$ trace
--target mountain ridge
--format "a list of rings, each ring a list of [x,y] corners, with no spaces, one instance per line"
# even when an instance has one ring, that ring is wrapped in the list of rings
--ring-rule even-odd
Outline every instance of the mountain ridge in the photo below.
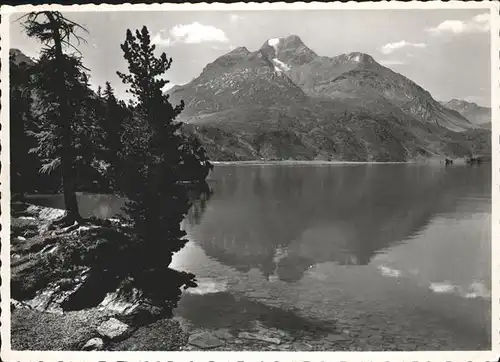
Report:
[[[439,102],[444,106],[458,112],[466,118],[472,123],[480,126],[484,128],[491,128],[491,118],[492,116],[490,107],[479,106],[477,103],[454,98],[448,101]]]
[[[377,63],[370,55],[358,52],[343,54],[333,57],[319,56],[305,45],[299,37],[295,35],[282,38],[273,38],[266,41],[258,50],[251,52],[246,48],[240,47],[218,58],[203,69],[200,77],[210,70],[217,64],[224,67],[224,74],[230,68],[238,65],[244,68],[257,59],[267,65],[268,70],[273,68],[278,73],[284,73],[305,93],[309,96],[318,98],[359,97],[360,92],[365,98],[368,92],[375,99],[377,94],[394,104],[405,112],[424,121],[435,123],[454,131],[462,131],[477,127],[460,114],[452,109],[447,108],[432,98],[429,92],[425,90],[409,79]],[[189,83],[177,88],[189,87]],[[219,75],[211,74],[212,78]]]
[[[298,36],[268,39],[258,50],[250,51],[244,47],[236,48],[207,65],[198,77],[191,82],[168,91],[174,102],[185,100],[186,108],[180,118],[187,123],[185,129],[199,135],[213,160],[249,160],[272,159],[374,161],[403,161],[436,156],[462,157],[478,151],[478,146],[471,140],[470,133],[480,138],[481,151],[488,147],[488,134],[484,133],[457,111],[447,108],[433,98],[430,93],[409,79],[379,64],[368,54],[354,52],[331,57],[320,56],[306,46]]]
[[[471,154],[491,152],[491,133],[471,124],[456,111],[434,104],[429,93],[408,79],[408,83],[419,96],[405,103],[405,95],[394,84],[394,79],[387,83],[383,77],[397,74],[379,64],[368,54],[354,52],[331,58],[319,56],[304,45],[298,37],[272,42],[278,50],[267,41],[255,52],[243,47],[237,47],[206,65],[198,76],[185,85],[176,85],[166,92],[174,105],[184,100],[186,107],[178,119],[184,122],[183,131],[197,135],[213,161],[261,160],[327,160],[350,161],[405,161],[431,157],[464,157]],[[330,65],[335,72],[327,77],[320,74],[314,76],[300,68],[304,65],[323,68]],[[455,118],[451,120],[462,124],[465,130],[458,132],[446,128],[447,117]],[[419,116],[418,107],[438,118],[437,122]],[[430,97],[432,101],[423,102]]]

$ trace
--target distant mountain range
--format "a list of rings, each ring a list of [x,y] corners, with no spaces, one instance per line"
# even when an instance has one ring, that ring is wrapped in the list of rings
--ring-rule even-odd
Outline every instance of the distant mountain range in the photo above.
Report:
[[[455,110],[445,106],[433,99],[428,92],[407,78],[379,64],[369,55],[361,53],[349,53],[330,58],[318,55],[304,44],[297,35],[267,40],[259,50],[252,52],[243,47],[237,48],[207,65],[198,77],[186,85],[173,87],[169,92],[173,102],[186,101],[186,108],[180,118],[187,123],[186,130],[198,134],[213,160],[297,159],[302,160],[401,161],[437,156],[462,157],[471,153],[489,153],[490,134]]]
[[[441,104],[450,109],[454,110],[458,112],[466,118],[472,123],[478,125],[482,127],[491,129],[491,120],[492,122],[491,108],[487,107],[479,106],[475,103],[457,99],[453,99],[446,102],[441,102]]]
[[[404,161],[438,156],[463,157],[472,154],[491,153],[491,132],[483,127],[484,122],[468,118],[472,113],[449,102],[442,104],[433,99],[428,92],[407,78],[377,63],[371,56],[361,53],[349,53],[330,58],[318,55],[306,46],[297,35],[267,40],[259,50],[252,52],[243,47],[237,48],[208,64],[197,78],[187,84],[173,87],[168,92],[174,104],[184,99],[186,107],[178,119],[185,122],[184,131],[198,135],[212,160],[334,160],[357,161]],[[11,49],[11,54],[20,61],[33,62],[17,49]]]

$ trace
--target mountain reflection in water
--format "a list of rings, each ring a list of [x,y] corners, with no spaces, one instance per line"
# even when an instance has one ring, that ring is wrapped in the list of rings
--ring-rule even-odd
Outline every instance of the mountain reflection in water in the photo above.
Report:
[[[343,265],[367,265],[378,253],[383,253],[390,247],[410,240],[436,219],[461,220],[464,215],[490,213],[491,171],[487,166],[474,168],[462,167],[447,168],[435,166],[389,164],[383,165],[301,166],[217,166],[212,176],[213,196],[206,206],[206,213],[187,217],[185,226],[190,238],[200,245],[207,255],[241,272],[246,272],[257,267],[266,278],[292,282],[300,280],[311,266],[331,261]]]

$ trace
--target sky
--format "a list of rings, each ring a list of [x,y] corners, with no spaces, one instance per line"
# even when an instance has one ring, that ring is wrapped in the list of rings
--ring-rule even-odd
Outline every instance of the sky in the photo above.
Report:
[[[270,38],[298,35],[306,45],[319,55],[330,57],[351,52],[363,52],[371,55],[380,63],[409,78],[430,92],[433,97],[440,101],[456,98],[474,102],[486,106],[491,105],[490,72],[490,38],[489,9],[421,10],[307,10],[227,11],[157,11],[67,12],[64,16],[86,27],[90,33],[78,33],[88,41],[79,45],[85,67],[90,69],[91,82],[93,89],[109,80],[120,98],[127,98],[124,86],[116,74],[116,70],[125,71],[126,65],[120,45],[124,40],[127,29],[135,30],[147,26],[156,45],[158,55],[164,52],[174,60],[165,78],[171,81],[170,86],[187,83],[199,75],[205,66],[236,47],[245,46],[251,51],[258,49]],[[11,18],[10,47],[19,49],[27,55],[34,58],[38,56],[41,46],[34,40],[27,37],[20,22],[15,21],[20,14],[13,14]]]

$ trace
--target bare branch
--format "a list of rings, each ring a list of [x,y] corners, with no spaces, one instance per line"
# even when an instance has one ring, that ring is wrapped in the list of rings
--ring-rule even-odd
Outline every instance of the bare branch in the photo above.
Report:
[[[13,23],[18,22],[22,19],[27,17],[31,14],[28,13],[26,14],[25,14],[21,16],[14,21],[15,22]]]

